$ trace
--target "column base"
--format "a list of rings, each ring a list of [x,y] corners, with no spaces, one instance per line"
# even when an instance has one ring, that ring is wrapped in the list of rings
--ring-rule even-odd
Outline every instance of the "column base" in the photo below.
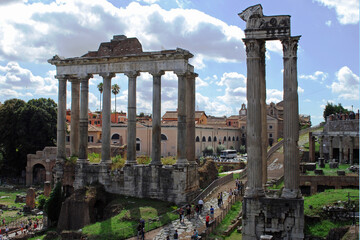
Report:
[[[245,195],[244,195],[245,197],[254,198],[263,197],[265,196],[265,192],[263,188],[251,188],[247,187],[245,190]]]
[[[189,164],[189,163],[187,159],[185,158],[183,159],[177,159],[177,161],[174,165],[179,168],[183,168],[190,165]]]
[[[126,160],[125,165],[125,166],[136,165],[137,163],[137,161],[135,160]]]
[[[101,160],[100,164],[103,165],[108,165],[112,164],[112,160]]]
[[[161,160],[160,162],[156,161],[152,161],[151,160],[150,165],[160,166],[164,165],[161,163]]]
[[[77,163],[81,164],[86,163],[90,161],[87,159],[77,159],[76,163]]]
[[[297,199],[302,197],[300,189],[292,189],[284,188],[282,192],[281,197],[287,199]]]

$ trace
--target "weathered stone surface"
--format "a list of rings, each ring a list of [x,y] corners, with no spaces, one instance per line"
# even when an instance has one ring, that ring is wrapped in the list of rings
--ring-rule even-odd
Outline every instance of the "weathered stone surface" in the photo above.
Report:
[[[22,203],[26,202],[26,196],[18,195],[16,195],[15,203]]]
[[[26,206],[30,208],[31,209],[35,208],[35,198],[36,196],[35,189],[31,188],[29,188],[27,192],[26,199]]]
[[[326,238],[326,240],[337,240],[342,238],[348,230],[350,228],[348,227],[344,227],[340,228],[335,228],[330,230]]]
[[[305,166],[307,171],[314,171],[316,168],[316,163],[306,163]]]
[[[345,176],[345,171],[343,170],[338,170],[337,173],[338,176]]]
[[[199,168],[199,182],[200,188],[204,189],[205,188],[213,181],[217,178],[218,172],[215,165],[214,161],[210,160],[207,160],[205,164]]]
[[[49,197],[51,192],[51,185],[50,181],[46,181],[44,184],[44,196]]]
[[[69,231],[62,231],[60,235],[61,235],[61,239],[64,240],[80,240],[82,238],[82,234],[81,232]]]
[[[102,220],[103,215],[103,211],[106,203],[106,196],[103,187],[99,186],[95,187],[90,187],[77,190],[69,197],[65,201],[62,205],[59,219],[57,229],[60,230],[75,230],[79,229],[88,224],[93,223],[98,220]]]
[[[55,231],[49,231],[46,233],[46,237],[45,235],[44,240],[50,240],[57,239],[58,237],[58,233]]]

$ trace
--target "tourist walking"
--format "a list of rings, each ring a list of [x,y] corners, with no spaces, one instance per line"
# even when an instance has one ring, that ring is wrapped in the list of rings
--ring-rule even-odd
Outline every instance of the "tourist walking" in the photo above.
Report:
[[[210,215],[212,221],[214,218],[214,209],[212,205],[210,208]]]
[[[195,228],[193,234],[191,237],[191,239],[197,240],[198,238],[198,232]]]
[[[202,199],[201,198],[198,202],[199,206],[199,210],[201,214],[203,206],[204,203]]]
[[[207,229],[210,225],[210,218],[209,214],[207,214],[205,219],[206,221],[205,220],[206,224],[206,227]]]
[[[178,237],[178,233],[176,229],[175,232],[173,236],[174,240],[177,240],[179,236]]]

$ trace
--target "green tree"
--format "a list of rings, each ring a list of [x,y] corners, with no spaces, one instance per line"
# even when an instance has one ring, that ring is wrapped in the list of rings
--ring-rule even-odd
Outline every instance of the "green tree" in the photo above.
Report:
[[[212,156],[214,152],[214,151],[213,147],[209,145],[210,146],[205,147],[204,151],[203,149],[203,154],[205,157],[208,156]]]
[[[26,168],[27,154],[41,150],[46,146],[55,146],[57,127],[56,129],[57,119],[56,103],[51,99],[40,98],[31,100],[26,103],[22,100],[16,99],[7,100],[0,108],[0,120],[2,124],[0,126],[0,150],[4,158],[3,162],[2,173],[11,174],[20,174],[22,170]]]
[[[340,102],[338,105],[332,104],[334,103],[327,102],[327,106],[326,104],[323,114],[323,116],[326,122],[327,116],[328,116],[332,114],[343,113],[348,113],[349,111],[342,106]]]
[[[224,145],[218,145],[216,149],[217,156],[218,155],[220,155],[221,151],[225,150],[226,148],[226,146]]]
[[[64,198],[61,190],[62,186],[61,182],[58,182],[55,187],[51,192],[48,200],[45,202],[44,209],[52,223],[56,223],[58,221],[60,214],[62,203],[64,200]]]
[[[239,150],[240,154],[245,154],[246,153],[246,149],[245,145],[241,145]]]
[[[116,107],[116,95],[120,92],[120,88],[117,84],[113,84],[115,85],[112,85],[112,92],[115,96],[115,121],[117,124],[117,117],[116,112],[117,114]]]
[[[102,82],[98,84],[97,87],[100,93],[100,109],[99,107],[101,113],[101,100],[103,89],[103,83]]]

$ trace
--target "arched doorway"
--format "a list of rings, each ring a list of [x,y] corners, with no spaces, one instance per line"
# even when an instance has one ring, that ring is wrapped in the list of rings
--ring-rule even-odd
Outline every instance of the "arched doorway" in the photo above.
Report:
[[[163,157],[168,156],[172,155],[171,154],[170,152],[167,152],[166,144],[168,139],[166,135],[165,134],[161,134],[161,147],[162,155]]]
[[[43,184],[46,180],[46,172],[45,167],[41,164],[35,164],[33,167],[33,184]]]
[[[111,140],[112,144],[121,144],[121,138],[119,134],[117,133],[116,133],[112,135]]]

